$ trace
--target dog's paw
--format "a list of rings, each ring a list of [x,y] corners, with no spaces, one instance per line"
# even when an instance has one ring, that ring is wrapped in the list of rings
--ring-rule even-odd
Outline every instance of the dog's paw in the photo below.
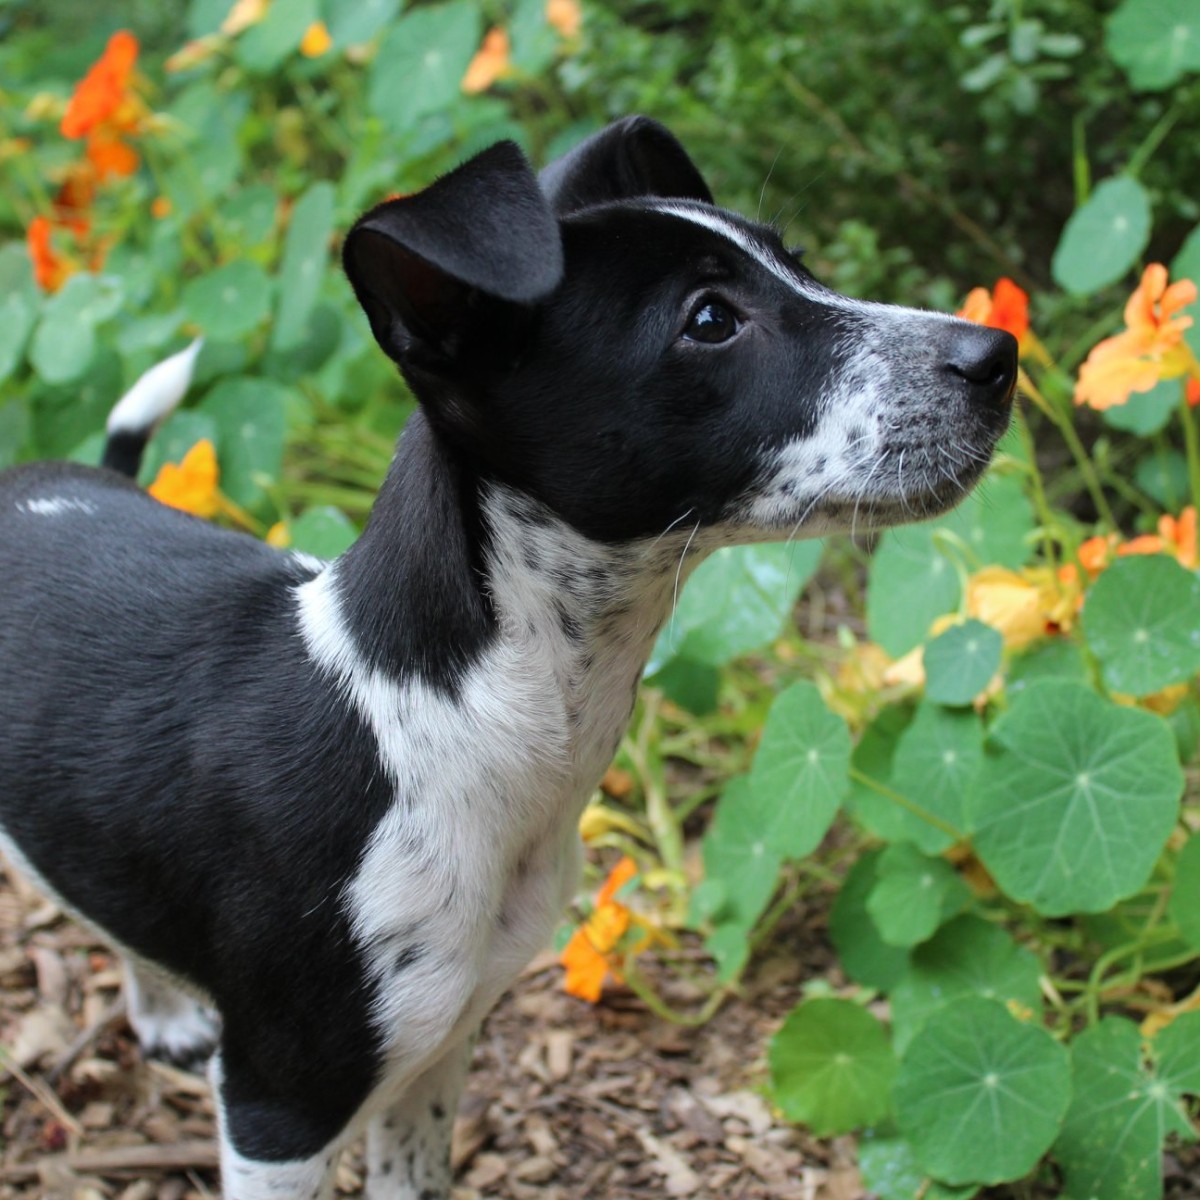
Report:
[[[219,1018],[201,1003],[187,996],[179,996],[170,1011],[161,1008],[150,1011],[129,1011],[128,1019],[145,1056],[164,1060],[181,1067],[194,1067],[206,1061],[214,1051],[220,1034]]]

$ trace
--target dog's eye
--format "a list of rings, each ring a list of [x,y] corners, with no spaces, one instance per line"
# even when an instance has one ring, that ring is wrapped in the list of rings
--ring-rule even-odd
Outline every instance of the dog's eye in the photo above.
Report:
[[[724,305],[717,301],[708,300],[701,303],[692,314],[683,332],[683,336],[689,340],[712,344],[726,341],[737,332],[738,324],[734,314]]]

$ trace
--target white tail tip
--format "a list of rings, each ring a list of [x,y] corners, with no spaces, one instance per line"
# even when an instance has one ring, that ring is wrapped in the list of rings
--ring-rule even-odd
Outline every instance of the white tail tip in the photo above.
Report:
[[[153,366],[140,377],[110,411],[106,424],[107,435],[126,432],[135,433],[148,432],[173,410],[184,397],[192,381],[196,358],[203,344],[203,338],[197,338],[188,347]]]

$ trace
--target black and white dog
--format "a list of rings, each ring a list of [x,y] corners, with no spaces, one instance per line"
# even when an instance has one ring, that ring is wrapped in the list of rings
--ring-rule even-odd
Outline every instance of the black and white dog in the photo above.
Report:
[[[851,300],[820,286],[770,230],[720,209],[681,146],[657,123],[633,117],[607,128],[536,177],[513,144],[496,144],[420,193],[377,206],[349,231],[344,264],[374,333],[420,400],[360,540],[327,566],[162,507],[116,471],[57,464],[24,466],[0,476],[0,821],[8,856],[118,945],[127,963],[129,1018],[146,1048],[181,1055],[211,1046],[226,1198],[329,1198],[337,1147],[366,1128],[371,1200],[440,1200],[449,1194],[448,1136],[475,1028],[551,930],[578,883],[577,820],[625,729],[644,664],[681,578],[707,551],[724,544],[884,526],[946,510],[976,482],[1008,421],[1017,367],[1011,336],[944,316]],[[113,447],[141,446],[156,412],[110,422]]]

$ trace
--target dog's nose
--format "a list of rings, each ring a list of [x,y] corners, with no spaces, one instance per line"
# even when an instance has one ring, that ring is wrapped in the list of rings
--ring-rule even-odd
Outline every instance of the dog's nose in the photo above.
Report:
[[[973,397],[988,403],[1007,403],[1011,398],[1017,374],[1018,344],[1015,338],[1007,332],[982,326],[956,326],[946,349],[945,365],[950,372],[970,385]]]

